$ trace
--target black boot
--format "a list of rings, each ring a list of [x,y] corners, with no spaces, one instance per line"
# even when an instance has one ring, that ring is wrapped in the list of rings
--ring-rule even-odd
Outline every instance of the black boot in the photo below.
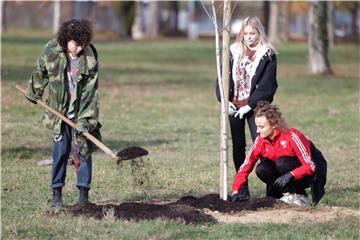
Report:
[[[266,185],[266,196],[268,197],[277,198],[275,199],[279,199],[284,195],[281,192],[274,188],[272,183]]]
[[[80,192],[79,199],[79,204],[85,204],[89,202],[88,197],[89,188],[83,187],[79,187]]]
[[[62,196],[62,188],[60,187],[58,188],[53,188],[53,194],[52,207],[58,208],[62,208],[63,207]]]

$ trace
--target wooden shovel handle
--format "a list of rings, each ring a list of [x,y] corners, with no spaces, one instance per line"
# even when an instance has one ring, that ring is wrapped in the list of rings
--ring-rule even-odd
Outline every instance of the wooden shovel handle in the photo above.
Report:
[[[111,149],[110,149],[100,141],[89,133],[90,132],[82,132],[82,133],[86,138],[97,146],[103,151],[114,159],[118,159]],[[69,119],[63,115],[59,112],[53,109],[46,104],[44,103],[40,100],[36,100],[37,103],[49,111],[57,116],[65,122],[70,126],[75,129],[76,126],[74,122],[73,122]],[[25,96],[25,90],[18,85],[16,85],[16,89],[23,93]]]

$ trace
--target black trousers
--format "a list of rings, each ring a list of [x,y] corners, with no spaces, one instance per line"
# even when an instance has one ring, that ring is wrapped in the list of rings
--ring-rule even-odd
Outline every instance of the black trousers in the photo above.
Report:
[[[233,151],[233,159],[235,167],[236,173],[245,160],[246,154],[246,148],[245,125],[245,121],[247,121],[251,135],[252,139],[252,141],[254,141],[257,135],[256,129],[255,118],[253,113],[253,109],[250,112],[244,115],[243,119],[239,119],[239,117],[237,117],[229,116],[229,120],[232,139]]]
[[[275,161],[270,160],[265,158],[257,165],[256,169],[256,173],[260,180],[267,184],[266,195],[272,197],[276,198],[280,198],[283,196],[282,193],[273,187],[273,184],[277,178],[286,173],[293,170],[298,167],[302,165],[298,158],[289,156],[281,157]],[[283,192],[296,193],[306,195],[305,188],[309,187],[313,176],[308,176],[300,180],[291,182]]]

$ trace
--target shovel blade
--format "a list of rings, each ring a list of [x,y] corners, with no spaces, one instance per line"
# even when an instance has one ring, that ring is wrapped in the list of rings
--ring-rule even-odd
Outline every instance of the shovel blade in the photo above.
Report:
[[[139,147],[135,146],[131,146],[124,149],[117,153],[118,161],[117,159],[117,164],[121,164],[120,163],[125,160],[129,160],[144,156],[148,155],[148,151],[146,149]]]

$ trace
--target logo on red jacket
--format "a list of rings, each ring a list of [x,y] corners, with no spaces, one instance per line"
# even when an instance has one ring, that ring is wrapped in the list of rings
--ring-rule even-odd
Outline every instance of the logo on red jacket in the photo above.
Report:
[[[287,142],[284,140],[283,139],[280,143],[283,148],[286,148]]]

